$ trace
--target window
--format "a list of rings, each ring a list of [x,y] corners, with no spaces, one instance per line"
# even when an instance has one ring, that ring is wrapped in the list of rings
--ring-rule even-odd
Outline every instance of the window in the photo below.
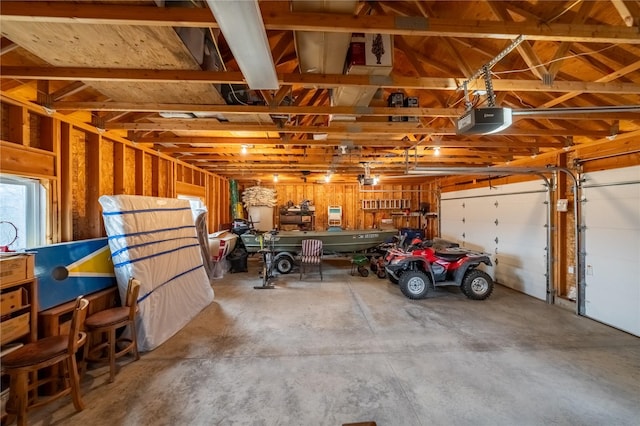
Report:
[[[10,222],[0,224],[0,246],[10,244],[9,249],[13,251],[40,246],[45,243],[47,202],[46,191],[38,180],[6,175],[0,175],[0,222]],[[17,232],[17,238],[12,242],[14,238]]]
[[[196,219],[198,215],[202,212],[206,212],[207,209],[203,202],[201,198],[194,196],[178,194],[176,198],[181,199],[188,200],[190,204],[191,209],[194,220]]]

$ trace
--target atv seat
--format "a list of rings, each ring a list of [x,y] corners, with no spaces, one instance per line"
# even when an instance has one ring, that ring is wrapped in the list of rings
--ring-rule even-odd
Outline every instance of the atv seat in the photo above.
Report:
[[[466,256],[467,256],[468,252],[464,251],[436,251],[435,253],[436,257],[437,257],[449,262],[454,262]]]

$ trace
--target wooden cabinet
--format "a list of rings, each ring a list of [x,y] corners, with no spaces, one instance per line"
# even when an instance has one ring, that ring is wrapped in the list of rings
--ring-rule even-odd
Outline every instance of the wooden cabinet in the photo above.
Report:
[[[4,346],[13,342],[32,342],[37,340],[37,280],[33,274],[34,255],[21,254],[12,256],[3,256],[0,261],[0,344]]]
[[[4,356],[25,343],[37,341],[37,313],[38,309],[37,302],[37,280],[34,276],[34,255],[18,254],[11,255],[4,253],[0,259],[0,341],[1,347],[0,356]],[[0,416],[4,425],[6,417],[4,407],[9,391],[9,377],[4,372],[0,375],[2,408]]]

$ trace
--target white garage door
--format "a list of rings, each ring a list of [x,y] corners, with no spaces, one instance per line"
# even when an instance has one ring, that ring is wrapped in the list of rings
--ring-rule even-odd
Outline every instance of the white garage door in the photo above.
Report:
[[[441,197],[441,238],[453,240],[465,247],[490,253],[495,266],[487,271],[498,283],[543,300],[547,300],[547,256],[548,190],[541,179],[535,181],[445,193]]]
[[[640,336],[640,166],[584,174],[582,214],[584,230],[585,261],[585,315],[589,317],[633,334]]]

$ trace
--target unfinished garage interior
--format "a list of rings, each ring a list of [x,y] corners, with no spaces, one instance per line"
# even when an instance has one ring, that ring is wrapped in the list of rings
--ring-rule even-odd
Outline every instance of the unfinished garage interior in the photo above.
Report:
[[[0,264],[3,424],[62,425],[637,425],[640,414],[640,4],[639,0],[488,1],[239,0],[5,1],[0,2]],[[447,286],[438,285],[433,265],[407,247],[412,238],[421,238],[427,253],[480,253],[489,260],[477,267],[492,285],[480,298],[456,278]],[[320,263],[307,268],[299,246],[276,253],[270,235],[283,242],[289,234],[326,237]],[[428,270],[411,276],[426,278],[423,294],[410,293],[415,281],[387,275],[392,248]],[[370,244],[386,231],[398,237],[377,247],[327,249],[347,234]],[[102,329],[137,342],[139,353],[100,335]],[[112,369],[99,342],[123,351]],[[29,407],[60,393],[62,397],[39,407]],[[458,247],[435,249],[435,241]],[[125,322],[105,321],[112,313]]]

